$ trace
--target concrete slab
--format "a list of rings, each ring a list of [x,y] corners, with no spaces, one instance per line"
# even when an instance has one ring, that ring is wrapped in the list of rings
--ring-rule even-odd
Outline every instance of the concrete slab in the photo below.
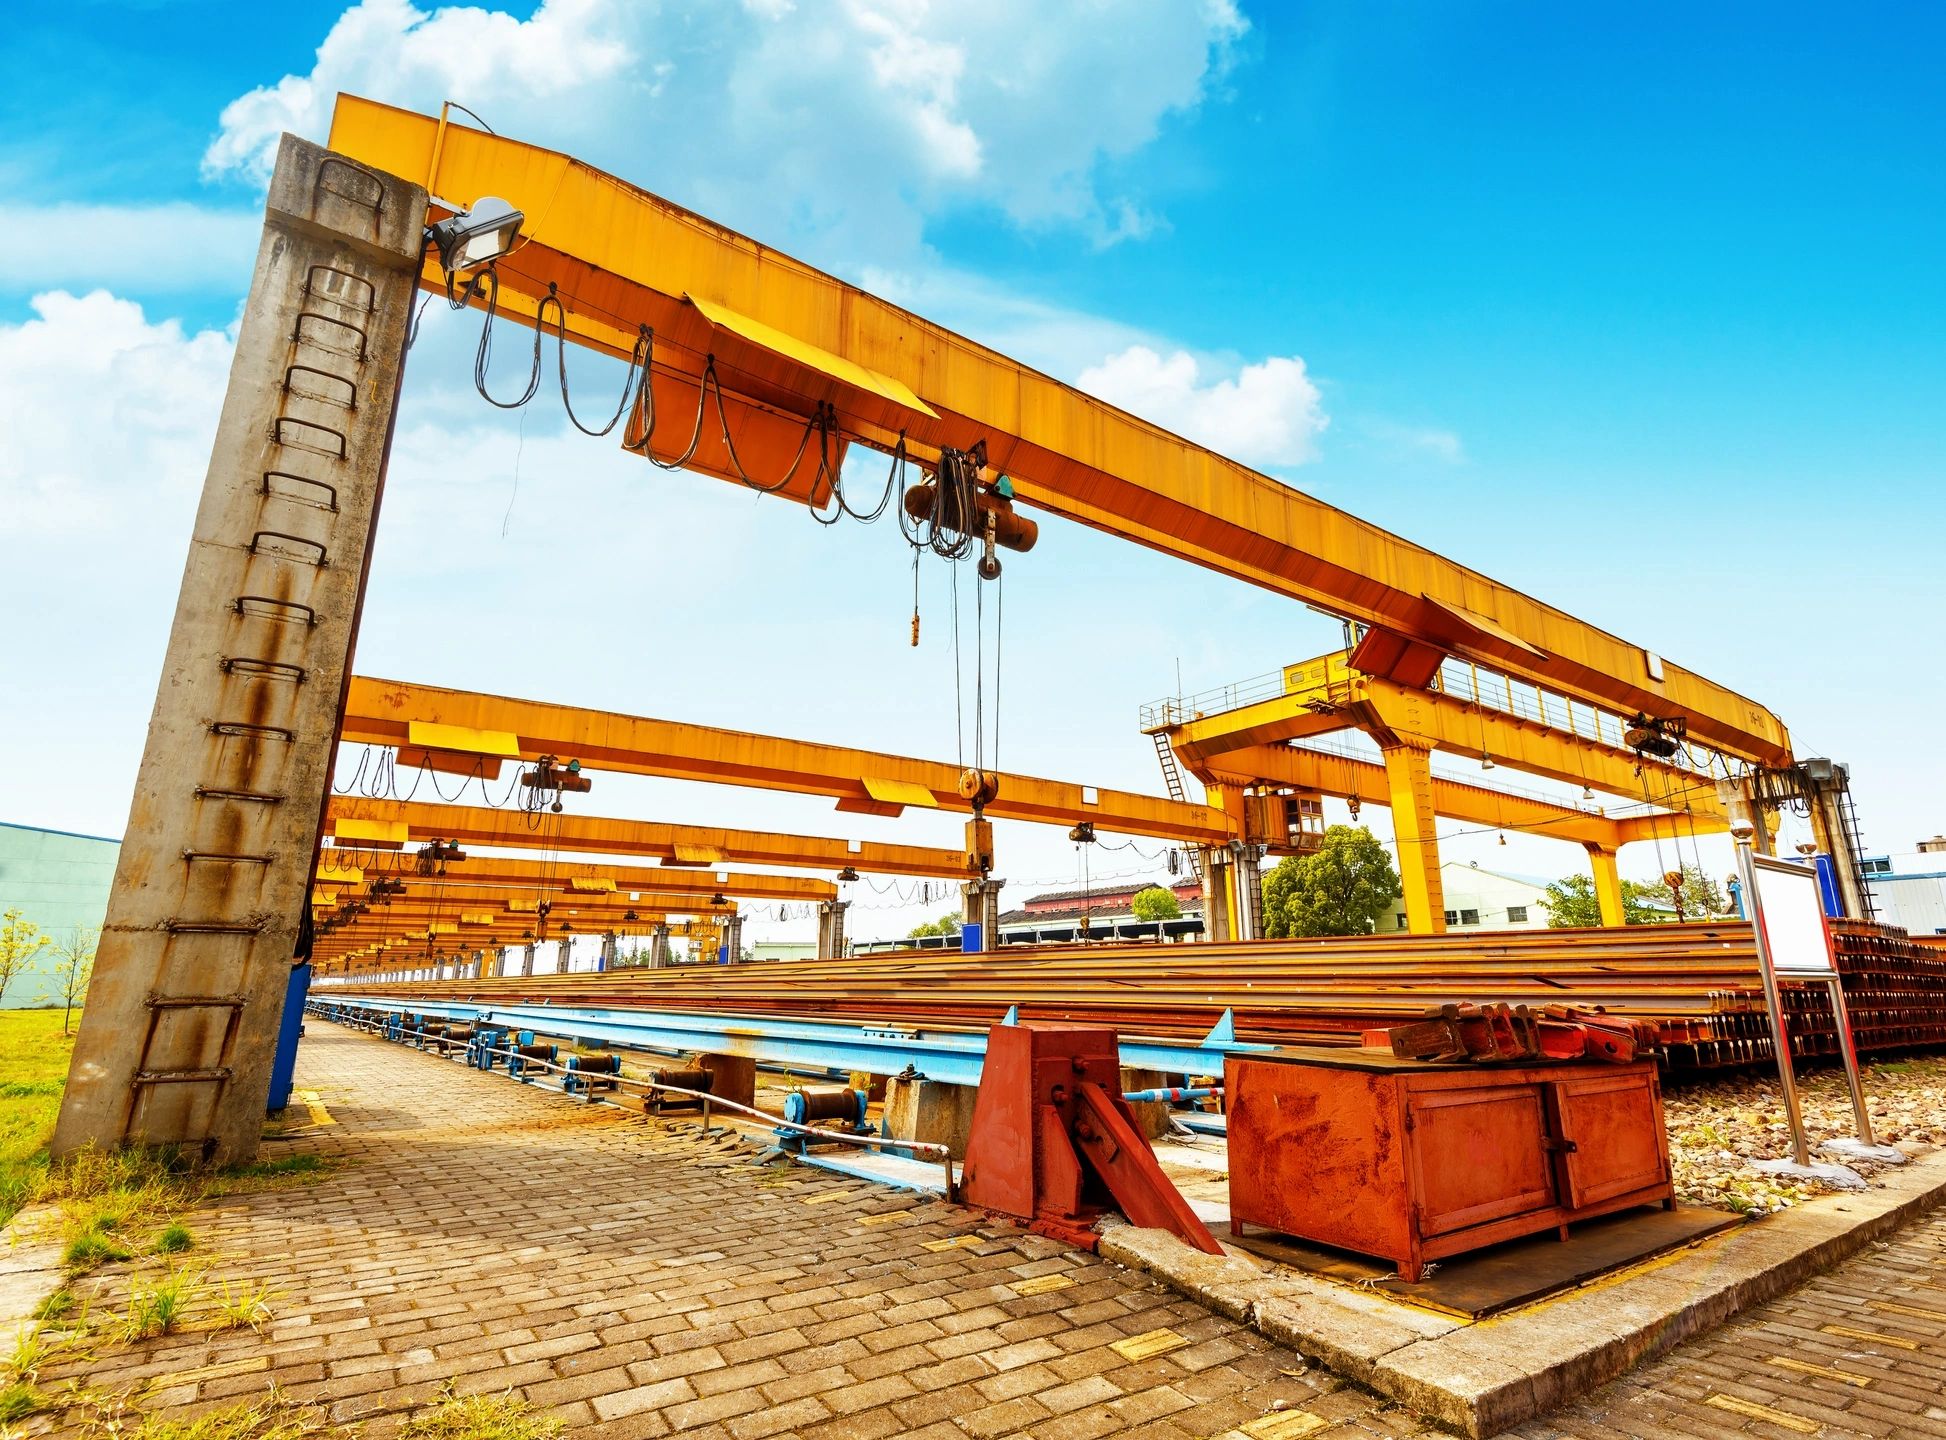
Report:
[[[42,1303],[59,1289],[65,1280],[61,1244],[47,1237],[54,1235],[57,1212],[53,1206],[37,1206],[22,1210],[0,1233],[0,1342],[35,1324],[35,1315]]]
[[[1470,1438],[1488,1436],[1559,1407],[1686,1340],[1783,1293],[1946,1202],[1946,1150],[1916,1159],[1869,1192],[1824,1197],[1527,1307],[1469,1324],[1351,1287],[1271,1269],[1239,1253],[1220,1259],[1196,1252],[1173,1237],[1111,1220],[1102,1229],[1101,1254],[1155,1276],[1190,1297]]]

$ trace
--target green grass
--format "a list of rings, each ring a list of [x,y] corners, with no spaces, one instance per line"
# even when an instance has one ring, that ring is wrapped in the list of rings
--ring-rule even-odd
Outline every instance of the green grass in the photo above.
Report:
[[[257,1161],[229,1168],[221,1172],[219,1179],[258,1180],[317,1176],[329,1168],[324,1158],[312,1153],[297,1153],[270,1160]]]
[[[72,1271],[81,1272],[93,1269],[101,1265],[130,1259],[133,1253],[111,1237],[98,1231],[89,1230],[75,1235],[68,1240],[63,1250],[63,1263]]]
[[[194,1247],[195,1241],[194,1236],[188,1227],[178,1222],[171,1222],[162,1229],[155,1240],[153,1248],[157,1253],[168,1254],[182,1253]]]
[[[291,1401],[274,1392],[264,1398],[248,1401],[186,1419],[128,1413],[124,1408],[104,1406],[85,1433],[129,1440],[299,1440],[313,1436],[354,1437],[358,1429],[332,1424],[323,1409]]]
[[[175,1271],[153,1282],[136,1281],[131,1288],[128,1309],[119,1328],[121,1338],[130,1342],[169,1332],[184,1316],[205,1287],[201,1272],[185,1269]]]
[[[400,1440],[550,1440],[561,1432],[562,1421],[532,1415],[526,1402],[511,1396],[455,1395],[450,1384],[438,1402],[408,1418],[398,1432]]]
[[[42,1407],[45,1399],[34,1386],[24,1381],[17,1381],[0,1388],[0,1424],[9,1424],[27,1417]]]
[[[50,1010],[0,1010],[0,1223],[4,1223],[34,1196],[46,1168],[45,1147],[58,1112],[73,1041],[62,1033],[61,1012]]]

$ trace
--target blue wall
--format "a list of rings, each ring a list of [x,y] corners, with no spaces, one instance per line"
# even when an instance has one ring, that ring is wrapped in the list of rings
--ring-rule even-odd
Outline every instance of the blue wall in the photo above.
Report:
[[[16,909],[58,943],[68,943],[76,927],[99,928],[103,920],[120,848],[118,840],[39,829],[0,822],[0,912]],[[55,958],[45,949],[10,983],[0,1001],[0,1009],[58,1003],[52,973]]]

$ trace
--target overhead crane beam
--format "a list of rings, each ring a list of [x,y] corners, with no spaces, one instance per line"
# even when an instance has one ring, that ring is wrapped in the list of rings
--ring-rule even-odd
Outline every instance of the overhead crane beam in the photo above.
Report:
[[[916,845],[842,840],[741,830],[593,817],[571,813],[533,817],[524,811],[335,796],[326,809],[326,833],[355,841],[372,839],[371,827],[385,827],[397,833],[388,837],[401,844],[442,839],[473,845],[522,850],[558,850],[609,855],[654,856],[666,863],[708,869],[732,863],[837,871],[849,866],[863,872],[966,880],[979,875],[961,851]]]
[[[947,763],[719,728],[359,676],[351,681],[341,734],[345,741],[420,750],[447,746],[464,755],[472,745],[483,754],[505,754],[508,739],[519,760],[576,758],[584,768],[835,797],[839,811],[896,816],[908,806],[967,812],[973,808],[960,789],[964,768]],[[985,817],[1064,825],[1091,821],[1098,830],[1197,845],[1229,843],[1237,834],[1222,810],[1160,797],[1012,774],[988,775],[997,782],[997,796],[985,806]]]
[[[1362,804],[1389,805],[1392,796],[1383,764],[1296,746],[1264,744],[1222,754],[1215,763],[1193,768],[1206,783],[1233,785],[1269,784],[1287,786]],[[1490,828],[1515,830],[1576,843],[1614,846],[1623,842],[1618,822],[1572,808],[1437,776],[1432,781],[1434,807],[1438,816]]]
[[[1334,662],[1329,680],[1224,712],[1199,716],[1170,728],[1171,743],[1180,759],[1194,771],[1236,769],[1223,758],[1238,751],[1359,728],[1383,745],[1397,741],[1508,765],[1514,769],[1623,796],[1644,789],[1636,770],[1653,777],[1646,800],[1663,793],[1698,817],[1726,818],[1713,781],[1694,772],[1470,702],[1347,669],[1341,656],[1327,657]]]
[[[544,883],[562,889],[572,889],[577,880],[587,885],[610,882],[618,893],[636,892],[659,900],[666,894],[691,892],[706,884],[711,892],[739,899],[793,902],[835,900],[839,887],[830,880],[810,876],[731,871],[670,870],[570,860],[538,861],[485,853],[454,863],[445,877],[476,885],[527,886]],[[418,876],[410,851],[361,849],[339,845],[321,852],[317,880],[328,885],[349,866],[366,882],[380,875],[408,879],[442,878]]]
[[[355,97],[339,97],[330,146],[361,163],[423,182],[433,194],[463,201],[497,194],[525,213],[522,247],[499,264],[501,312],[529,320],[551,294],[566,297],[571,338],[619,357],[632,353],[644,325],[655,334],[658,397],[696,396],[705,364],[713,356],[746,434],[781,419],[792,440],[818,405],[831,406],[841,433],[887,448],[900,433],[922,453],[983,442],[1021,501],[1400,636],[1407,644],[1470,657],[1596,705],[1686,719],[1691,735],[1734,756],[1769,765],[1790,763],[1789,736],[1779,719],[1751,700],[1568,614],[1113,407],[642,190],[558,153]],[[421,283],[444,289],[436,258],[428,258]]]

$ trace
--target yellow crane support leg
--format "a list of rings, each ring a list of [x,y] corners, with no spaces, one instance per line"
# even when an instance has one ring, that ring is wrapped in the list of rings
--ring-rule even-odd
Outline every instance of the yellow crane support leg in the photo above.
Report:
[[[1383,758],[1390,788],[1392,813],[1409,931],[1415,934],[1443,934],[1446,926],[1429,750],[1419,745],[1401,743],[1383,746]]]
[[[1615,850],[1591,844],[1586,847],[1590,856],[1595,889],[1600,907],[1601,924],[1605,926],[1620,926],[1626,923],[1623,895],[1618,868],[1618,856]]]

